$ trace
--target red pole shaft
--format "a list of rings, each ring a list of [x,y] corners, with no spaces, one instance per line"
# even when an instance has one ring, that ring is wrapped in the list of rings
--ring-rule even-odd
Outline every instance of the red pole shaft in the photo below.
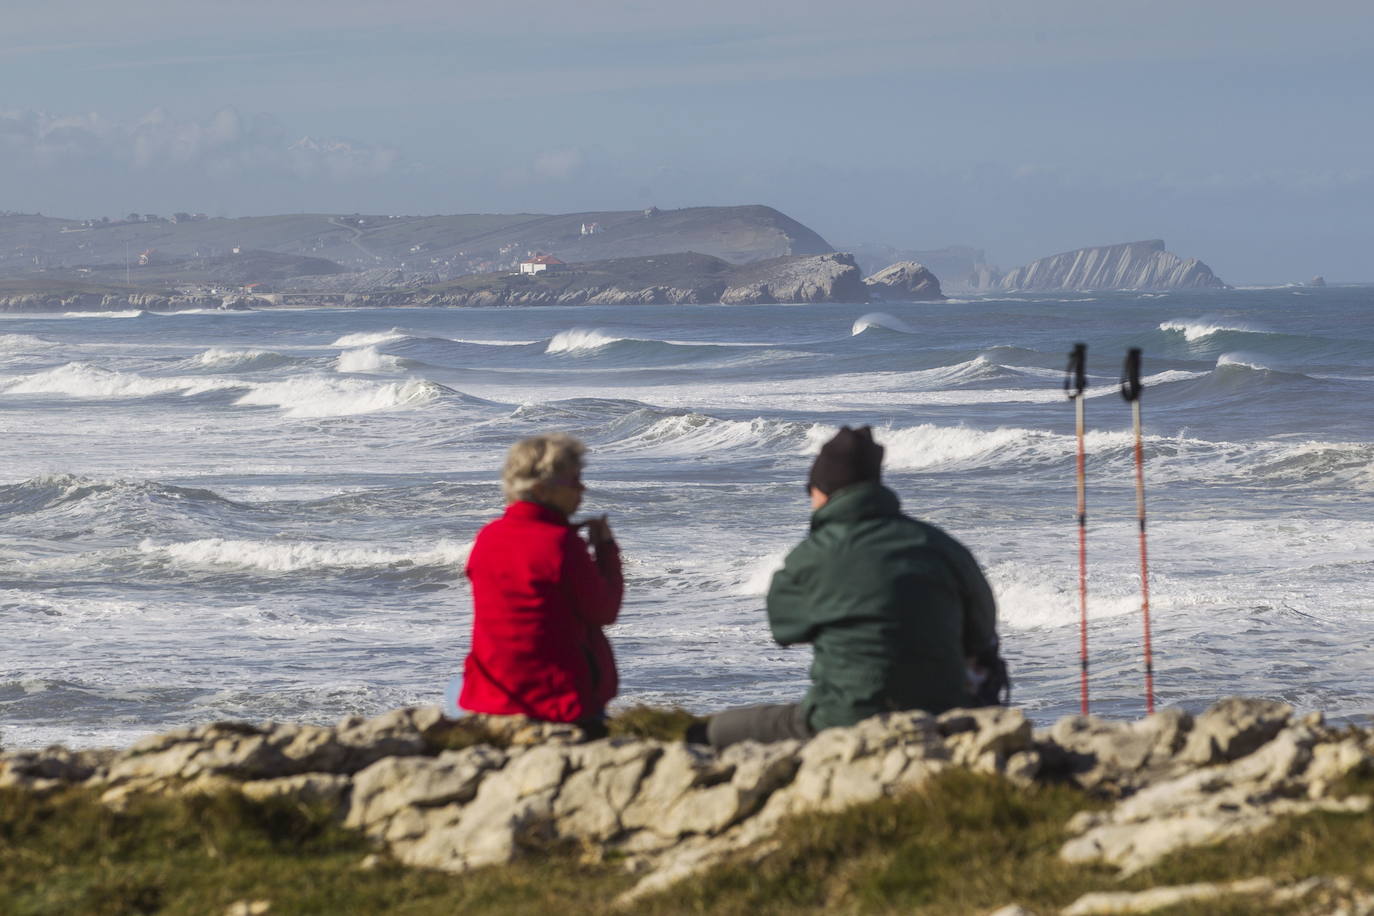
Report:
[[[1089,714],[1088,658],[1087,578],[1086,565],[1086,523],[1087,519],[1085,475],[1084,410],[1083,396],[1079,394],[1075,399],[1077,436],[1077,518],[1079,538],[1080,645],[1081,711],[1084,716]]]
[[[1132,402],[1135,445],[1137,510],[1139,530],[1140,578],[1142,597],[1143,640],[1146,691],[1146,714],[1154,713],[1155,699],[1153,673],[1146,532],[1146,517],[1143,467],[1144,463],[1142,440],[1140,403],[1138,399]]]

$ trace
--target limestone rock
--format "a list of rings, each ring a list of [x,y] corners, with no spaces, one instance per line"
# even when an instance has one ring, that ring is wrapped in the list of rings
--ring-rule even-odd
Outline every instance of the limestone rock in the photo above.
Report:
[[[1229,698],[1216,703],[1196,720],[1181,755],[1184,762],[1202,764],[1229,761],[1250,753],[1269,740],[1286,725],[1292,714],[1292,708],[1286,704],[1263,700],[1239,698]]]
[[[408,807],[434,807],[451,803],[465,803],[474,797],[481,780],[486,773],[505,764],[507,753],[482,744],[473,748],[446,752],[436,757],[391,757],[380,760],[358,773],[353,780],[353,794],[344,825],[382,834],[391,817]]]
[[[729,276],[729,287],[721,294],[720,303],[728,304],[831,302],[867,302],[868,293],[852,255],[841,253],[833,253],[800,257],[786,257],[757,262],[739,268]]]
[[[1192,717],[1181,709],[1167,709],[1141,720],[1127,722],[1103,720],[1092,716],[1073,716],[1058,720],[1043,736],[1041,746],[1047,757],[1046,769],[1074,781],[1084,788],[1110,795],[1127,794],[1169,766],[1182,748],[1193,723]]]
[[[933,273],[923,265],[914,261],[899,261],[863,280],[871,299],[907,301],[945,300],[939,281]]]
[[[1260,877],[1227,882],[1206,883],[1154,888],[1139,892],[1099,892],[1086,894],[1062,911],[1063,916],[1096,916],[1100,914],[1128,914],[1149,913],[1188,903],[1195,903],[1239,895],[1254,896],[1271,893],[1276,887],[1272,880]]]
[[[0,788],[13,787],[38,792],[46,792],[67,785],[83,782],[101,773],[118,752],[110,750],[88,750],[72,751],[60,745],[42,750],[12,752],[0,757]]]
[[[347,776],[331,774],[310,773],[295,776],[249,782],[242,785],[240,791],[246,797],[259,801],[284,798],[306,803],[339,807],[351,788],[352,780]]]

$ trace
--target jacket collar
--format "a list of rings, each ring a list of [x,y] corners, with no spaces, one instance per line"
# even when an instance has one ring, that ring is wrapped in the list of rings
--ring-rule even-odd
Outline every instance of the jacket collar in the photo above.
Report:
[[[531,501],[518,501],[508,505],[503,516],[508,519],[530,520],[562,525],[566,526],[570,524],[568,518],[556,509]]]
[[[868,518],[901,515],[900,501],[894,492],[878,482],[862,482],[838,489],[823,506],[812,514],[810,525],[812,531],[832,522],[850,522]]]

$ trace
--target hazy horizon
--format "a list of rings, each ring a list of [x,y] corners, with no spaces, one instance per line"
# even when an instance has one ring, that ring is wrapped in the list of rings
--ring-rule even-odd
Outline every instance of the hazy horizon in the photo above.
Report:
[[[861,2],[839,15],[827,3],[706,0],[687,9],[626,9],[606,1],[525,4],[517,14],[417,0],[395,9],[368,4],[245,0],[230,5],[134,0],[116,7],[60,1],[7,14],[0,64],[0,208],[76,218],[183,211],[238,216],[296,212],[389,213],[561,212],[760,203],[782,210],[841,247],[866,242],[916,250],[971,245],[1005,268],[1081,246],[1161,238],[1180,256],[1201,258],[1230,283],[1368,280],[1374,189],[1374,63],[1366,51],[1374,34],[1374,9],[1353,2],[1273,3],[1155,3],[1146,10],[1058,0],[1034,4]]]

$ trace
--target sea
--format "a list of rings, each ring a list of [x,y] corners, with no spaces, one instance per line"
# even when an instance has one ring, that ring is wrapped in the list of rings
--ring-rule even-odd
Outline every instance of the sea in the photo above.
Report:
[[[909,513],[942,527],[973,550],[994,588],[1015,703],[1040,725],[1080,711],[1080,610],[1074,406],[1063,390],[1066,356],[1076,342],[1087,344],[1086,461],[1089,702],[1093,715],[1125,720],[1145,713],[1144,629],[1134,433],[1118,381],[1127,348],[1143,349],[1142,441],[1155,702],[1196,712],[1230,694],[1270,697],[1339,721],[1365,722],[1374,700],[1374,286],[992,296],[928,303],[212,311],[0,314],[0,745],[121,746],[152,732],[224,719],[325,723],[411,704],[440,704],[470,644],[471,602],[463,561],[478,529],[503,511],[498,475],[507,448],[525,435],[566,430],[588,444],[585,514],[607,514],[623,548],[628,586],[619,622],[609,630],[622,677],[616,706],[675,705],[700,713],[740,704],[797,700],[808,686],[809,647],[778,647],[769,634],[763,603],[772,572],[808,529],[807,470],[820,445],[842,425],[870,424],[886,449],[884,477]]]

